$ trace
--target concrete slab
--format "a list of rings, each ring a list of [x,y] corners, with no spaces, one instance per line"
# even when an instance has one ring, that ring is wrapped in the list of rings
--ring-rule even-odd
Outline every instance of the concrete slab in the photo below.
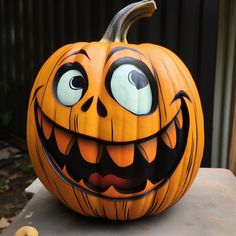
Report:
[[[174,206],[159,216],[140,219],[135,221],[127,222],[116,222],[100,219],[83,217],[75,213],[68,209],[47,192],[43,187],[36,194],[21,213],[3,234],[3,236],[13,236],[15,231],[19,228],[25,225],[30,225],[36,227],[40,235],[45,236],[55,236],[66,235],[70,236],[87,235],[105,236],[108,235],[143,235],[147,236],[151,235],[182,236],[221,236],[236,235],[236,179],[230,171],[225,169],[205,169],[201,169],[193,185],[186,195]]]
[[[43,185],[39,179],[38,177],[36,180],[25,189],[26,194],[30,196],[32,196],[42,189]]]

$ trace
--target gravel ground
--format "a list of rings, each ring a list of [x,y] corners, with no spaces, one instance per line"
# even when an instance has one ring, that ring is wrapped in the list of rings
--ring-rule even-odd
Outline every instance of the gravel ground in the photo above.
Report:
[[[6,228],[12,221],[17,214],[21,211],[29,200],[30,196],[26,196],[24,189],[34,181],[36,177],[29,160],[27,152],[22,151],[6,142],[0,139],[0,232]]]

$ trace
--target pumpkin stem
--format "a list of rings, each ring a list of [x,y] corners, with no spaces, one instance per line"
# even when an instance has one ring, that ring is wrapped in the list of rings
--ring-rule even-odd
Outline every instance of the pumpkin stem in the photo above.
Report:
[[[127,39],[126,39],[128,31],[132,24],[141,18],[148,17],[152,16],[153,13],[156,9],[156,4],[154,0],[144,0],[142,1],[136,2],[129,5],[124,8],[117,13],[110,23],[104,35],[100,41],[105,42],[127,42]]]

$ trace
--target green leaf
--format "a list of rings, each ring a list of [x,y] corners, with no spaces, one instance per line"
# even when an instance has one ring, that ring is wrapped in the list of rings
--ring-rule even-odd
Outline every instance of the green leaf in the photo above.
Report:
[[[28,159],[22,158],[23,159],[19,159],[18,162],[20,166],[20,169],[24,172],[30,172],[34,169],[33,168],[31,164]]]
[[[0,192],[4,192],[8,190],[9,188],[9,184],[8,186],[9,182],[9,181],[6,177],[0,176]]]

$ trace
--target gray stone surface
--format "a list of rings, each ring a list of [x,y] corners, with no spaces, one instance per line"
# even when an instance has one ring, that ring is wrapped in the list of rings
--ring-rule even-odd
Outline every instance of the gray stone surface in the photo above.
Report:
[[[31,225],[37,228],[41,236],[67,236],[90,235],[102,236],[109,235],[143,235],[147,236],[151,235],[172,236],[213,236],[236,235],[236,179],[230,171],[223,169],[200,169],[199,173],[191,188],[185,196],[174,206],[165,212],[158,216],[140,219],[135,221],[127,222],[114,222],[101,219],[89,218],[81,216],[64,207],[61,203],[57,201],[43,188],[37,193],[7,230],[3,234],[3,236],[13,236],[13,233],[20,227],[24,225]]]
[[[39,191],[40,191],[43,186],[40,180],[37,178],[36,180],[25,189],[26,194],[30,195],[34,195],[35,194]]]

